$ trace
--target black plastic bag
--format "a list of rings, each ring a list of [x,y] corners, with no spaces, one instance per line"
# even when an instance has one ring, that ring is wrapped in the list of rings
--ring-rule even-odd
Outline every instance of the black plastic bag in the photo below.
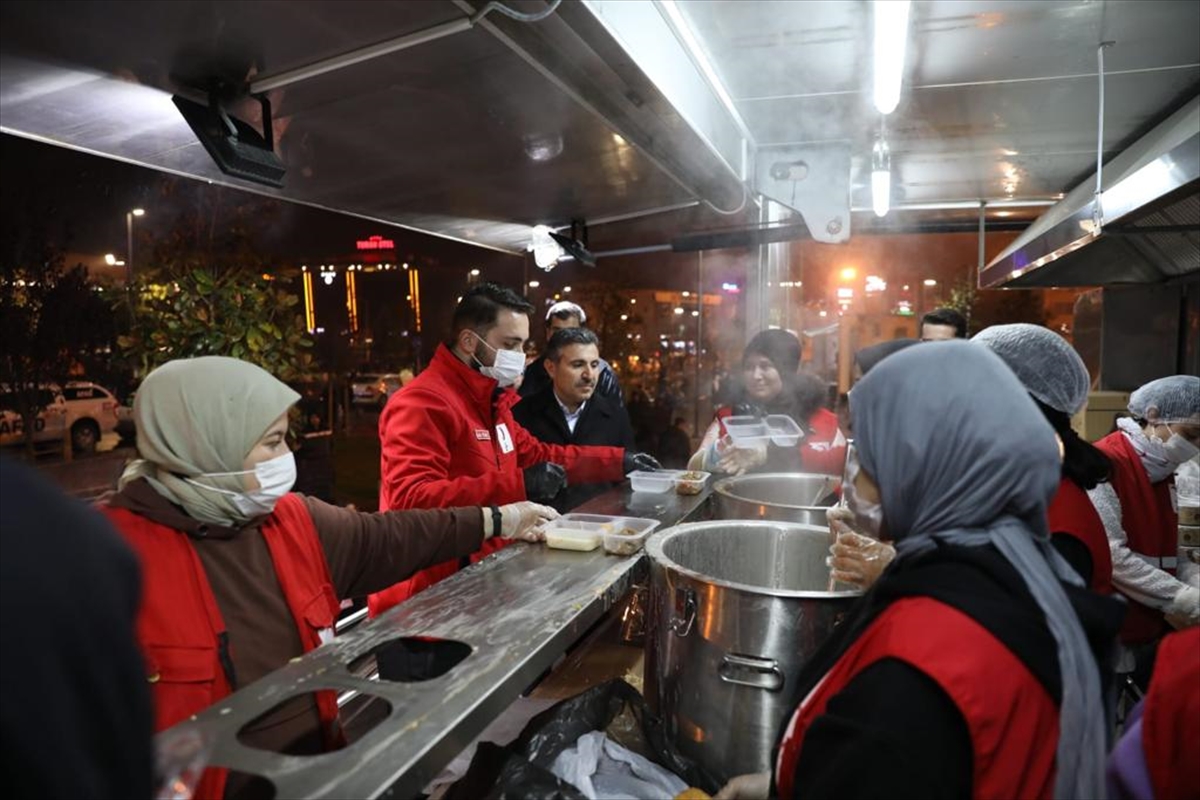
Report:
[[[561,702],[532,718],[515,742],[503,747],[484,742],[480,744],[466,774],[447,790],[443,800],[498,800],[524,798],[531,800],[585,800],[579,791],[553,774],[549,769],[560,753],[573,746],[580,737],[594,730],[604,731],[611,740],[649,759],[676,774],[690,786],[714,793],[722,785],[705,768],[679,753],[667,736],[661,721],[649,711],[641,695],[625,681],[612,680]]]

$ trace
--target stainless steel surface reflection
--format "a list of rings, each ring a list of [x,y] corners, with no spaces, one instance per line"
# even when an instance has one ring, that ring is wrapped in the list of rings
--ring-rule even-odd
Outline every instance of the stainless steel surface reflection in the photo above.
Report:
[[[791,690],[802,666],[828,635],[859,592],[828,592],[828,535],[826,527],[765,521],[714,521],[677,526],[653,535],[645,548],[650,560],[650,604],[647,621],[645,694],[684,753],[706,764],[721,778],[768,769],[771,750],[782,723],[796,701]]]
[[[836,492],[841,482],[839,477],[813,473],[760,473],[727,478],[717,481],[713,488],[717,518],[730,520],[766,519],[826,526],[825,510],[836,502]]]

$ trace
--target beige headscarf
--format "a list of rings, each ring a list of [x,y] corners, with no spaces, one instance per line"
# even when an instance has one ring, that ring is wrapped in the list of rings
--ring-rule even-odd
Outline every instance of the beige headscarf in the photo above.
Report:
[[[299,394],[258,366],[233,358],[214,356],[171,361],[149,373],[137,392],[134,405],[138,450],[141,458],[128,465],[119,482],[119,488],[138,478],[145,478],[161,494],[181,507],[194,519],[234,528],[249,521],[227,495],[201,488],[183,478],[233,492],[245,491],[242,476],[203,477],[199,475],[242,471],[246,456],[273,422],[299,399]]]

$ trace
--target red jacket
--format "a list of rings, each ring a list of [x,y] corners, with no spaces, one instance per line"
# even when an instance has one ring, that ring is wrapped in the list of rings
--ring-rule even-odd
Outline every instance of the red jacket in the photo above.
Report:
[[[981,625],[959,610],[925,596],[899,599],[878,616],[802,702],[790,722],[780,744],[775,774],[780,798],[803,797],[803,788],[791,785],[807,728],[823,713],[829,701],[870,665],[885,658],[899,659],[932,678],[959,708],[970,734],[973,753],[973,798],[1048,798],[1053,796],[1055,755],[1058,736],[1058,710],[1045,688],[1014,654]]]
[[[232,663],[227,631],[201,562],[186,534],[123,509],[103,506],[104,513],[133,548],[142,564],[143,590],[137,618],[137,635],[147,663],[147,679],[152,685],[155,710],[155,731],[162,731],[230,695]],[[331,636],[339,608],[327,563],[310,515],[298,495],[286,495],[260,529],[275,566],[276,576],[295,621],[305,653]],[[327,743],[333,745],[340,736],[336,692],[320,692],[316,697]],[[208,769],[194,794],[199,798],[222,798],[226,776],[225,769]]]
[[[1123,528],[1131,551],[1154,566],[1174,575],[1178,549],[1178,521],[1170,496],[1171,478],[1152,485],[1136,451],[1123,433],[1117,431],[1096,442],[1095,446],[1109,457],[1112,467],[1110,482],[1121,503]],[[1161,612],[1130,599],[1130,606],[1121,631],[1121,639],[1128,644],[1147,643],[1160,637],[1169,629]]]
[[[836,415],[827,409],[818,408],[805,423],[810,432],[801,441],[797,447],[800,460],[799,468],[804,472],[808,472],[841,476],[844,472],[847,440],[842,436]],[[726,432],[723,420],[733,414],[731,407],[720,407],[715,415],[720,426],[720,436],[725,436]]]
[[[1166,636],[1159,647],[1145,702],[1142,719],[1142,747],[1156,800],[1200,799],[1200,627],[1194,626]]]
[[[390,399],[380,418],[381,462],[380,510],[505,504],[526,500],[523,470],[541,462],[554,462],[565,467],[570,485],[623,480],[623,448],[590,446],[582,447],[551,445],[537,440],[515,422],[510,408],[521,398],[509,388],[497,394],[497,382],[466,366],[442,344],[427,369]],[[368,598],[373,616],[458,570],[458,562],[447,562],[416,574],[410,579]],[[497,537],[486,540],[482,549],[472,557],[474,561],[509,543]]]
[[[1069,535],[1083,543],[1088,549],[1092,562],[1091,590],[1104,595],[1112,595],[1112,562],[1111,553],[1103,523],[1085,491],[1067,477],[1063,477],[1048,510],[1049,530],[1053,533],[1061,533]]]

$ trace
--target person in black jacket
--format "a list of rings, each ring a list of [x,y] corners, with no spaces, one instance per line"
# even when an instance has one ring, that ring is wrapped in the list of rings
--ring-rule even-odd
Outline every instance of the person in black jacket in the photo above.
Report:
[[[550,339],[544,359],[538,366],[543,366],[550,379],[549,385],[519,402],[512,411],[518,423],[537,438],[547,443],[569,445],[601,445],[634,448],[634,436],[626,410],[596,390],[603,363],[599,355],[599,341],[593,331],[579,327],[559,329]],[[615,483],[593,483],[566,487],[554,497],[541,499],[561,512],[568,511],[612,487]]]
[[[0,601],[5,614],[5,640],[8,656],[3,661],[0,695],[0,770],[8,793],[18,798],[116,797],[149,798],[154,793],[153,716],[145,665],[135,637],[135,618],[141,598],[141,572],[137,558],[100,514],[70,497],[33,470],[0,457]]]
[[[545,332],[547,343],[557,331],[570,328],[581,328],[587,321],[586,313],[580,306],[572,302],[563,300],[550,306],[545,317]],[[600,366],[594,378],[595,389],[593,393],[605,397],[618,407],[624,408],[623,392],[616,375],[608,363],[600,358]],[[551,383],[549,375],[543,365],[545,355],[528,363],[518,390],[520,397],[526,398],[547,388]]]

